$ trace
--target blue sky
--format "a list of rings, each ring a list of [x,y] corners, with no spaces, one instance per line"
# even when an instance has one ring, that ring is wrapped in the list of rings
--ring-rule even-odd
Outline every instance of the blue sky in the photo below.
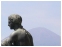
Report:
[[[1,37],[2,39],[10,35],[13,31],[14,30],[10,30],[10,28],[8,26],[8,16],[12,14],[17,14],[21,15],[23,20],[22,24],[24,28],[28,30],[39,27],[43,27],[48,29],[57,34],[60,36],[61,34],[61,2],[59,1],[49,1],[51,2],[47,1],[39,1],[41,2],[37,1],[32,1],[34,2],[30,1],[31,2],[27,1],[24,2],[20,1],[19,2],[17,1],[12,2],[14,1],[10,2],[12,1],[9,2],[5,1],[3,2],[2,0],[1,5]]]

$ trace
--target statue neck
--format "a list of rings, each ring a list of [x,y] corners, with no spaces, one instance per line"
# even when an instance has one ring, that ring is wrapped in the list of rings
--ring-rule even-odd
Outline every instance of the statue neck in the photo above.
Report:
[[[19,28],[23,28],[23,26],[22,25],[18,26],[16,25],[14,28],[14,30],[17,30]]]

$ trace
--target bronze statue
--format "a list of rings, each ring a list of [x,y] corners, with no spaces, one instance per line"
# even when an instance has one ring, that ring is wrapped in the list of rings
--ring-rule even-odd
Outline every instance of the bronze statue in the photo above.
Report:
[[[27,30],[23,28],[22,23],[22,17],[20,15],[16,14],[13,14],[9,16],[8,19],[8,27],[9,25],[10,29],[14,29],[14,32],[11,33],[9,37],[2,41],[1,46],[33,46],[33,39],[31,35]]]

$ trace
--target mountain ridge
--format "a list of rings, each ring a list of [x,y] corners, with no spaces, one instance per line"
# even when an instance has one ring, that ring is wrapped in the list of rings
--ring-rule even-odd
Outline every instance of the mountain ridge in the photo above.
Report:
[[[34,28],[30,30],[29,31],[33,37],[33,41],[35,46],[60,46],[61,44],[60,45],[61,41],[61,37],[53,32],[46,28],[38,27],[39,28]]]

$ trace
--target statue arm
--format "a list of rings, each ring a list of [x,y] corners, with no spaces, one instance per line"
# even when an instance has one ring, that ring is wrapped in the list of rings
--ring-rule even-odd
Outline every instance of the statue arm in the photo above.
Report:
[[[30,39],[31,43],[31,46],[35,45],[33,43],[33,37],[31,35]]]
[[[29,35],[30,41],[31,46],[33,46],[33,39],[31,35]]]
[[[33,46],[34,45],[33,42],[33,38],[29,32],[26,34],[26,37],[28,41],[27,45],[28,43],[28,46]]]

